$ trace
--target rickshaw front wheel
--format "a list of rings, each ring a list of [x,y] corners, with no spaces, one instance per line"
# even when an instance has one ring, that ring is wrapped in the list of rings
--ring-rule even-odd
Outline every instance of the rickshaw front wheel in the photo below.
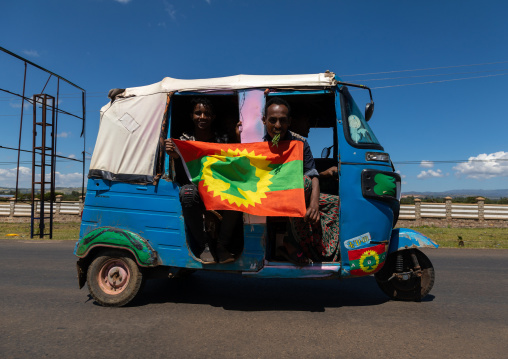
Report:
[[[109,250],[102,253],[93,260],[88,269],[87,274],[87,280],[89,291],[93,298],[100,304],[104,306],[113,306],[117,307],[126,305],[137,295],[141,287],[143,280],[143,276],[137,265],[133,259],[129,257],[127,253],[119,250]]]
[[[392,299],[406,301],[421,301],[431,290],[434,284],[435,278],[435,274],[433,266],[428,257],[422,252],[416,249],[408,249],[392,253],[388,257],[382,269],[375,274],[376,281],[381,290]],[[420,268],[416,267],[417,263]]]

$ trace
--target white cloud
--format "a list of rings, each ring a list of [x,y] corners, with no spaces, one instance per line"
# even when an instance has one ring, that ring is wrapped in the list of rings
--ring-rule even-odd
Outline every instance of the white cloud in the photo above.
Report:
[[[16,185],[16,173],[17,168],[10,169],[0,169],[0,187],[9,187],[14,188]],[[19,167],[19,187],[31,187],[31,169],[27,167]]]
[[[55,172],[55,185],[61,187],[77,187],[81,186],[82,182],[82,174],[77,172],[64,174],[59,172]],[[16,167],[11,169],[0,169],[0,187],[7,187],[14,188],[16,184]],[[27,167],[19,167],[19,186],[23,188],[31,188],[31,169]],[[35,175],[36,181],[40,180],[40,175]],[[50,174],[45,175],[48,181],[50,178]]]
[[[56,137],[61,138],[66,138],[70,136],[71,132],[62,132],[56,135],[58,136]]]
[[[210,5],[211,4],[211,0],[204,0]]]
[[[436,177],[444,177],[444,175],[440,169],[435,170],[437,171],[432,170],[422,171],[417,176],[418,179],[424,179]]]
[[[10,102],[9,105],[12,108],[20,109],[21,107],[21,102]],[[33,105],[25,101],[23,104],[24,109],[26,109],[33,106]]]
[[[130,2],[132,0],[113,0],[115,1],[122,4],[126,4]]]
[[[68,156],[66,157],[72,158],[76,158],[76,156],[77,155],[71,154]]]
[[[452,168],[456,171],[456,175],[460,176],[464,175],[468,178],[477,179],[487,179],[495,177],[503,177],[508,176],[508,152],[501,151],[490,154],[480,154],[475,157],[470,157],[466,163],[461,163]]]
[[[434,166],[434,162],[425,160],[422,160],[420,164],[420,167],[427,168],[433,168]]]
[[[21,51],[27,56],[32,57],[40,57],[39,53],[35,50],[25,50]]]
[[[169,2],[165,0],[164,3],[164,11],[166,11],[170,16],[174,21],[176,18],[176,11],[174,5],[170,4]]]
[[[82,184],[82,174],[77,172],[73,173],[63,174],[59,172],[55,172],[55,186],[62,187],[80,187]],[[86,184],[86,177],[85,179],[85,186]]]
[[[16,169],[18,168],[14,168],[12,169],[0,169],[0,181],[4,179],[11,178],[15,178],[16,174]],[[31,169],[27,167],[19,167],[19,171],[20,175],[30,175],[31,173]]]

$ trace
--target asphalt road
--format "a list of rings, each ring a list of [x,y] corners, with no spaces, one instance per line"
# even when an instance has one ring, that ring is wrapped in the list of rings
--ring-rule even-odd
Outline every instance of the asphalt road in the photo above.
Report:
[[[378,289],[373,277],[342,281],[310,280],[251,279],[232,274],[200,272],[184,280],[151,280],[142,294],[131,306],[122,308],[106,308],[99,306],[90,298],[86,287],[78,290],[72,241],[32,241],[0,240],[0,358],[248,358],[382,358],[508,358],[508,250],[437,249],[425,251],[435,265],[436,282],[432,293],[421,303],[391,301]]]

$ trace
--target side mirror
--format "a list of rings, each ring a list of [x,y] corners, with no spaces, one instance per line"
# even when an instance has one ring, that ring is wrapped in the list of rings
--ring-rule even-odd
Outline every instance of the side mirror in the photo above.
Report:
[[[330,156],[331,148],[334,146],[332,145],[333,146],[323,148],[322,152],[321,153],[321,158],[328,158]]]
[[[373,114],[374,110],[374,103],[372,100],[371,102],[366,104],[365,111],[365,116],[364,116],[366,121],[369,121]]]

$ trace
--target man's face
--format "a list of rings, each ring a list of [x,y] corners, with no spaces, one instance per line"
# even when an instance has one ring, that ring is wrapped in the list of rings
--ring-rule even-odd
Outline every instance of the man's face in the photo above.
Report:
[[[283,138],[287,132],[291,122],[290,118],[288,116],[288,109],[285,105],[273,104],[267,108],[266,115],[263,119],[263,123],[266,127],[266,130],[269,136],[273,138],[276,134],[280,134],[281,138]]]

